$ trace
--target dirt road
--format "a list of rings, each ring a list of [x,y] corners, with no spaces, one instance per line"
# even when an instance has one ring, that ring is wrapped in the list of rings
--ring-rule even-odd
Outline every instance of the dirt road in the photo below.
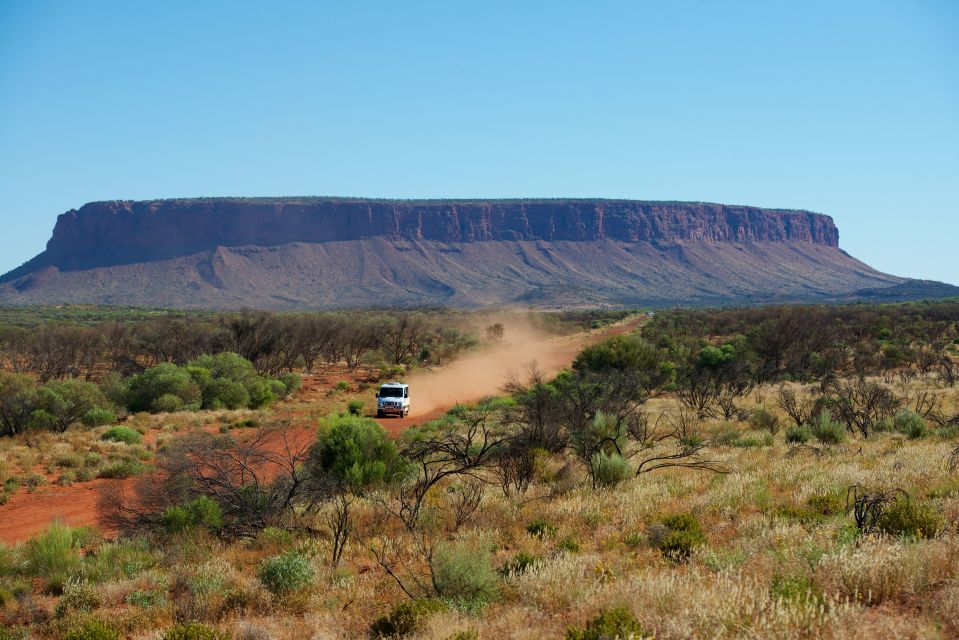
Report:
[[[563,337],[550,336],[535,332],[530,327],[515,325],[507,326],[503,346],[469,355],[437,370],[413,375],[408,379],[413,400],[411,415],[405,418],[385,418],[377,420],[391,436],[397,436],[409,427],[438,417],[458,403],[472,402],[500,393],[504,384],[514,375],[522,379],[529,364],[535,362],[538,368],[548,374],[554,374],[569,365],[583,347],[597,342],[608,336],[625,333],[638,327],[644,317],[630,319],[607,328]],[[21,542],[43,531],[51,521],[59,519],[72,526],[97,526],[96,503],[100,487],[107,483],[121,483],[132,484],[132,480],[95,480],[64,487],[53,484],[40,487],[33,493],[18,491],[6,505],[0,506],[0,542],[11,545]],[[299,435],[312,438],[312,429]]]

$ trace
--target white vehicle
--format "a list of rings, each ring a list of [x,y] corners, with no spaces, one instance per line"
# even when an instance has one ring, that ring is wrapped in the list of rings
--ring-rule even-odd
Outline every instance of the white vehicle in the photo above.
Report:
[[[392,381],[382,385],[376,394],[377,400],[377,417],[383,417],[388,414],[398,415],[402,417],[408,416],[410,409],[410,404],[409,389],[408,385]]]

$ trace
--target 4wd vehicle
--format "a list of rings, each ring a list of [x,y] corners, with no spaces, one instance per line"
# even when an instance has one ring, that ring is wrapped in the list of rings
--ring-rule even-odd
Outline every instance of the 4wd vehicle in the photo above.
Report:
[[[410,407],[409,389],[408,385],[392,381],[382,385],[376,394],[377,400],[377,417],[382,417],[388,414],[398,415],[402,417],[409,415]]]

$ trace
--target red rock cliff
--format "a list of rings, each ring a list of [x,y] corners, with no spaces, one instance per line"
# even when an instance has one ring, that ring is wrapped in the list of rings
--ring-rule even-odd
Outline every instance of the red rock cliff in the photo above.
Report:
[[[755,207],[697,203],[570,199],[543,200],[435,201],[399,201],[316,198],[245,199],[233,198],[146,201],[93,202],[59,216],[46,252],[32,261],[68,269],[186,255],[218,246],[273,246],[296,242],[315,243],[382,236],[390,238],[420,239],[452,243],[500,240],[555,240],[578,241],[611,240],[665,244],[686,241],[731,242],[774,241],[838,246],[838,230],[830,217],[805,211],[764,209]]]

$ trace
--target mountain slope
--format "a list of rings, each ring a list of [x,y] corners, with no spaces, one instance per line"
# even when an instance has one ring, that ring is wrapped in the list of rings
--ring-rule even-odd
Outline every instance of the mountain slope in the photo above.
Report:
[[[715,304],[850,299],[863,289],[875,300],[885,291],[926,291],[931,298],[949,291],[935,285],[902,289],[910,281],[878,272],[838,249],[838,231],[829,216],[807,212],[705,204],[596,200],[495,201],[389,201],[318,199],[212,199],[93,203],[60,216],[46,252],[0,278],[0,304],[96,303],[205,308],[259,307],[272,309],[442,305],[469,307],[514,303],[534,306]]]

